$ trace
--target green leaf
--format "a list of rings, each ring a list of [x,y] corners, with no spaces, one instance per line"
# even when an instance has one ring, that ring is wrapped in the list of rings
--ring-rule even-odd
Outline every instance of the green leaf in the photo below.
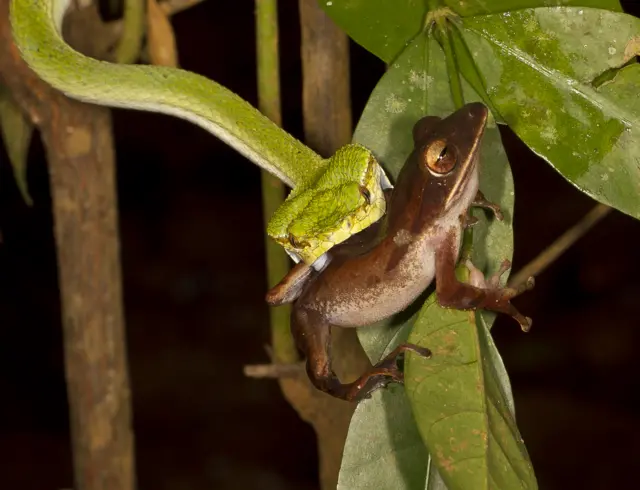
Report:
[[[492,0],[488,2],[487,0],[443,0],[445,4],[459,15],[464,17],[504,12],[530,8],[542,7],[565,6],[587,7],[604,9],[621,12],[622,8],[619,0]]]
[[[355,41],[387,63],[391,62],[421,30],[427,13],[427,0],[319,0],[320,7]],[[442,4],[449,7],[456,13],[463,16],[494,13],[525,8],[544,7],[559,5],[593,7],[621,11],[620,0],[451,0],[444,0]]]
[[[364,111],[355,133],[354,140],[370,148],[391,176],[395,178],[412,148],[412,126],[424,114],[449,115],[453,110],[443,54],[437,43],[420,35],[393,64],[376,87]],[[354,414],[346,442],[339,483],[341,489],[371,488],[386,489],[418,489],[441,490],[445,488],[428,459],[418,461],[415,456],[425,454],[412,413],[407,408],[408,401],[401,387],[391,387],[373,394],[372,399],[361,402]],[[494,272],[504,258],[510,258],[512,253],[513,182],[497,127],[492,121],[486,131],[482,147],[481,188],[488,198],[501,204],[505,217],[504,224],[492,220],[487,224],[483,210],[473,211],[482,220],[474,229],[474,264],[490,273]],[[383,324],[358,329],[359,338],[372,361],[376,362],[400,343],[406,341],[417,315],[412,315],[425,300],[426,295],[412,307]],[[495,346],[489,342],[488,357],[498,376],[501,388],[509,398],[511,390],[506,372]],[[481,100],[463,81],[466,102]],[[407,389],[411,389],[412,380],[408,379]],[[494,316],[486,314],[490,323]]]
[[[446,490],[446,487],[435,487],[437,472],[430,468],[430,459],[414,420],[410,406],[403,387],[393,384],[387,388],[374,392],[371,399],[359,403],[351,420],[344,450],[339,477],[338,490],[350,490],[375,488],[381,490],[425,490],[425,482],[433,481],[430,490]],[[397,346],[407,340],[414,318],[404,321],[396,319],[389,324],[367,327],[359,331],[361,342],[364,336],[367,353],[374,362],[387,354]]]
[[[640,219],[640,166],[640,113],[637,88],[640,84],[640,71],[633,64],[624,69],[612,80],[596,88],[591,82],[603,72],[621,66],[637,53],[640,36],[640,19],[628,15],[592,9],[566,8],[542,8],[464,19],[463,35],[485,80],[489,96],[505,121],[530,148],[545,159],[570,182],[595,199]]]
[[[438,472],[436,467],[433,463],[432,459],[429,460],[427,482],[425,489],[428,490],[447,490],[446,484]]]
[[[402,387],[391,384],[388,389],[375,392],[370,400],[365,400],[358,405],[353,416],[346,441],[337,490],[350,490],[375,488],[381,490],[448,490],[435,466],[431,462],[415,422],[408,399]],[[500,390],[504,394],[506,406],[514,417],[514,404],[509,380],[502,360],[491,338],[487,334],[487,346],[486,353],[489,363],[494,366],[497,380]],[[387,344],[382,355],[387,353],[400,343],[408,340],[407,335],[414,322],[409,321],[402,328],[396,329],[394,339]],[[483,321],[482,325],[487,328]]]
[[[492,357],[491,339],[488,328],[481,320],[476,326],[475,313],[439,308],[433,296],[423,306],[408,341],[431,347],[433,354],[430,360],[409,354],[405,362],[405,380],[407,395],[412,406],[417,425],[435,464],[448,489],[536,489],[537,484],[526,449],[516,426],[510,398],[500,374],[501,363]]]
[[[0,85],[0,131],[13,171],[17,186],[25,202],[30,206],[34,203],[28,191],[27,174],[27,164],[28,152],[33,131],[33,127],[16,104],[10,92],[7,88]]]
[[[349,429],[339,477],[338,490],[400,489],[424,489],[427,474],[428,454],[415,425],[408,400],[400,386],[392,385],[388,389],[375,391],[371,399],[360,403],[356,408]]]

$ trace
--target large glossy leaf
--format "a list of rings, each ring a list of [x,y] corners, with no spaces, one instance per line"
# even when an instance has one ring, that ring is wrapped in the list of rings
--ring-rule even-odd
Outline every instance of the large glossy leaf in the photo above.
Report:
[[[424,489],[427,476],[428,454],[412,417],[411,408],[402,388],[393,384],[388,389],[375,392],[371,399],[360,403],[355,410],[349,429],[339,477],[338,490],[396,489],[401,490]]]
[[[422,29],[427,11],[427,0],[319,0],[319,4],[336,23],[355,41],[387,63],[394,59]],[[445,0],[441,3],[460,15],[465,16],[494,13],[526,8],[547,7],[555,5],[593,7],[621,11],[620,0],[451,0]]]
[[[423,306],[408,341],[430,346],[434,355],[428,360],[411,354],[405,362],[406,391],[412,406],[417,425],[434,463],[449,490],[464,489],[500,489],[509,490],[538,488],[526,449],[516,426],[508,395],[500,381],[499,367],[491,356],[490,334],[483,322],[476,326],[476,313],[439,308],[433,297]]]
[[[421,460],[415,456],[425,454],[407,399],[402,388],[394,387],[376,394],[359,405],[353,417],[344,453],[339,488],[418,489],[442,490],[444,485],[427,459]],[[454,110],[449,89],[443,55],[438,45],[432,40],[426,43],[424,37],[420,37],[394,62],[374,91],[358,125],[354,139],[372,149],[391,176],[396,177],[411,149],[411,129],[416,120],[425,114],[447,115]],[[508,165],[496,126],[492,122],[485,136],[482,152],[481,188],[489,198],[501,204],[506,217],[505,223],[481,221],[474,234],[474,262],[486,270],[494,271],[502,258],[510,258],[512,249],[512,234],[513,186]],[[359,336],[369,356],[374,362],[407,338],[417,315],[411,317],[411,309],[385,324],[359,329]],[[485,353],[500,376],[501,389],[510,395],[510,387],[507,376],[495,346],[491,343]],[[465,85],[465,94],[467,101],[479,100],[478,95]],[[423,302],[424,298],[414,306],[413,311]],[[412,380],[408,379],[407,389],[411,388]],[[479,218],[483,213],[475,211]]]
[[[24,115],[13,98],[10,92],[6,87],[0,86],[0,132],[12,167],[15,180],[18,188],[23,198],[28,205],[32,205],[33,202],[28,190],[27,175],[27,166],[28,152],[34,128]]]
[[[447,487],[429,456],[417,426],[407,397],[402,387],[392,384],[388,389],[375,392],[370,400],[365,400],[358,405],[352,418],[345,446],[338,486],[338,490],[350,490],[375,488],[379,490],[447,490]],[[495,377],[504,396],[505,403],[512,416],[515,416],[511,387],[505,367],[496,347],[488,333],[486,323],[482,321],[483,328],[487,329],[486,337],[487,342],[484,354],[495,371]],[[384,349],[376,359],[387,353],[399,344],[408,340],[409,331],[413,328],[415,317],[399,328],[393,329],[387,328],[389,336],[385,342],[382,335],[377,337]]]
[[[464,19],[463,35],[485,80],[489,96],[502,117],[529,147],[544,158],[567,179],[584,192],[595,199],[640,219],[640,113],[637,88],[640,84],[640,71],[632,65],[622,71],[612,80],[596,88],[591,82],[603,72],[622,65],[639,51],[640,19],[627,15],[594,9],[562,8],[542,8]]]
[[[469,16],[496,13],[528,8],[562,6],[575,6],[605,9],[616,11],[623,11],[619,0],[493,0],[489,1],[485,0],[443,0],[443,3],[459,15],[464,16]]]

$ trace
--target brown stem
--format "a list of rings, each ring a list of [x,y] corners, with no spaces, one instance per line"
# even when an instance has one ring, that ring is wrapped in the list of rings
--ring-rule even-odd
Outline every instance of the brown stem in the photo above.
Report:
[[[350,141],[352,136],[352,124],[350,91],[349,54],[349,42],[347,37],[319,7],[317,0],[299,0],[302,44],[301,48],[303,81],[303,116],[305,143],[326,157],[334,153],[336,149]]]
[[[610,213],[611,208],[603,204],[597,204],[577,223],[566,231],[548,247],[535,258],[510,278],[509,283],[510,287],[517,287],[525,283],[529,277],[536,276],[543,271],[588,231]]]
[[[92,19],[100,19],[97,4],[94,2],[66,16],[74,20],[73,25],[82,30],[83,23],[76,21],[76,17],[89,18],[88,22],[92,22],[92,24],[98,31],[94,34],[93,39],[89,39],[82,41],[86,48],[83,52],[99,59],[110,61],[115,61],[114,47],[117,45],[123,34],[124,23],[122,19],[117,20],[105,23],[101,22],[97,23]],[[158,4],[161,8],[168,16],[172,16],[197,5],[205,0],[169,0]],[[90,42],[98,45],[95,49],[87,49],[86,44]],[[141,57],[148,58],[148,54],[143,50]],[[65,20],[65,28],[67,28],[67,23]]]
[[[71,432],[76,490],[133,490],[135,486],[130,396],[121,292],[114,157],[110,113],[107,109],[87,105],[68,99],[41,81],[22,61],[12,41],[8,17],[9,0],[0,1],[0,82],[7,86],[22,109],[40,129],[49,164],[61,298],[65,364],[70,412]],[[83,39],[90,40],[97,31],[95,26],[84,24],[84,34],[77,39],[76,46]]]
[[[325,157],[334,153],[337,149],[350,141],[352,136],[352,119],[351,112],[348,38],[320,8],[316,0],[299,0],[302,44],[301,48],[303,77],[303,118],[306,143]],[[336,489],[345,440],[355,405],[338,400],[316,390],[307,383],[306,389],[315,401],[312,418],[307,418],[313,425],[318,438],[321,489]],[[334,328],[332,333],[333,367],[343,383],[353,381],[372,367],[359,342],[354,329]]]

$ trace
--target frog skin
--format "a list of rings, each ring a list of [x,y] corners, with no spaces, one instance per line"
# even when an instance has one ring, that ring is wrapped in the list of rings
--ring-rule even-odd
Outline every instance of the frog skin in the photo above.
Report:
[[[496,274],[486,281],[481,271],[467,263],[471,272],[469,284],[459,281],[455,274],[464,228],[475,223],[466,216],[471,205],[492,209],[498,219],[503,219],[497,206],[488,202],[478,190],[479,173],[478,166],[481,142],[488,116],[488,109],[482,103],[470,103],[444,119],[428,115],[417,122],[413,129],[414,148],[400,173],[390,198],[388,211],[383,220],[331,250],[329,260],[321,272],[300,263],[267,294],[267,303],[274,305],[293,302],[291,325],[293,337],[307,359],[307,373],[315,387],[335,397],[350,401],[359,401],[390,382],[403,382],[403,374],[397,363],[398,357],[409,350],[427,358],[432,354],[426,348],[406,343],[401,345],[352,383],[342,384],[331,368],[331,326],[348,327],[365,326],[385,319],[405,309],[435,280],[437,300],[441,306],[465,310],[482,308],[511,315],[527,332],[531,325],[531,319],[520,314],[510,302],[513,297],[533,287],[533,277],[520,288],[500,287],[499,278],[511,265],[506,260]]]

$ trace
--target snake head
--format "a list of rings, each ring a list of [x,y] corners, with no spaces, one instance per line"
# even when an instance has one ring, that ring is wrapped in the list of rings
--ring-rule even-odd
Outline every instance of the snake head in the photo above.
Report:
[[[333,247],[376,222],[385,214],[386,208],[384,189],[390,187],[389,181],[372,153],[362,145],[350,144],[339,149],[327,162],[326,170],[315,182],[293,190],[289,196],[273,215],[267,227],[267,233],[281,245],[294,260],[311,264]]]

